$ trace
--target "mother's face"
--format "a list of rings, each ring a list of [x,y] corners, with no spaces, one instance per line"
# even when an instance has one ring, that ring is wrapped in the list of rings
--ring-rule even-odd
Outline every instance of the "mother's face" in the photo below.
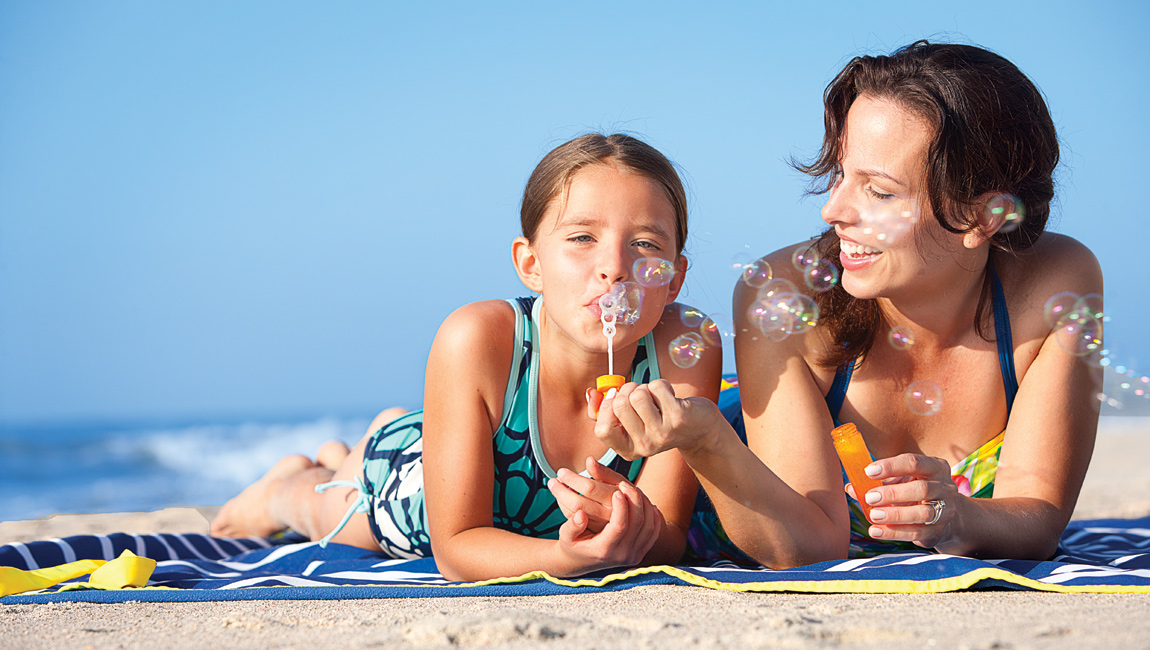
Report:
[[[857,298],[874,298],[911,285],[931,272],[931,266],[958,245],[931,217],[925,190],[927,156],[934,131],[927,121],[893,101],[863,94],[855,100],[848,113],[842,136],[840,173],[822,210],[822,218],[834,228],[841,241],[842,287]],[[920,215],[927,217],[919,227],[927,237],[913,237]]]

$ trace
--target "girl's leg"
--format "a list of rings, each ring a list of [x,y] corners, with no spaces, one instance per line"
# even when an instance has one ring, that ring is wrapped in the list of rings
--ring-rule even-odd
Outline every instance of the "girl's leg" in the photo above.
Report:
[[[360,496],[355,488],[333,487],[325,490],[316,523],[318,528],[308,536],[313,540],[319,540],[336,528],[348,510]],[[369,426],[366,434],[349,453],[340,467],[329,481],[351,480],[362,476],[364,450],[374,434],[390,422],[407,413],[403,408],[394,407],[382,411]],[[343,528],[332,538],[332,542],[350,545],[371,550],[379,550],[379,544],[372,534],[366,513],[355,513]]]
[[[303,456],[293,455],[281,459],[269,472],[224,505],[211,523],[210,534],[220,537],[268,536],[286,528],[289,524],[272,513],[271,504],[276,494],[284,488],[285,481],[296,482],[297,478],[313,472],[317,468],[311,460]]]
[[[328,442],[321,446],[316,455],[316,464],[336,472],[350,453],[350,449],[343,441],[334,440]],[[368,434],[373,433],[395,419],[407,413],[405,409],[398,407],[393,407],[380,412],[368,428]]]

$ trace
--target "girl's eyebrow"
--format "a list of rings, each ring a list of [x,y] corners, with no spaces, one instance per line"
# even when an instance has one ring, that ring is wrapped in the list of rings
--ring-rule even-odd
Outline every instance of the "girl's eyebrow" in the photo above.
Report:
[[[601,226],[604,220],[595,217],[583,216],[574,216],[562,220],[556,224],[556,228],[569,227],[580,227]],[[671,236],[665,229],[656,222],[643,220],[639,222],[638,227],[656,236],[669,240]]]

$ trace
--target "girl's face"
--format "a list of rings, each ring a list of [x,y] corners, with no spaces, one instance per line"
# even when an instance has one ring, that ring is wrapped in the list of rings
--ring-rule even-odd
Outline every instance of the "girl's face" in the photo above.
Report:
[[[615,345],[619,347],[635,341],[655,327],[666,304],[674,300],[682,283],[687,261],[676,253],[674,210],[663,189],[655,182],[642,175],[607,163],[588,165],[574,174],[567,189],[553,200],[543,217],[533,243],[521,237],[516,240],[516,263],[521,278],[530,289],[543,294],[548,321],[588,350],[606,351],[598,300],[614,283],[633,281],[632,266],[640,258],[655,257],[669,261],[676,266],[675,278],[665,287],[644,287],[640,319],[632,325],[619,325]]]
[[[933,134],[931,126],[918,116],[889,100],[863,95],[855,100],[848,113],[842,137],[842,153],[840,173],[821,212],[824,220],[834,227],[841,242],[842,287],[856,298],[885,297],[911,286],[931,287],[932,283],[921,281],[946,267],[940,261],[954,259],[962,248],[961,236],[944,231],[933,218],[923,190],[927,154]]]

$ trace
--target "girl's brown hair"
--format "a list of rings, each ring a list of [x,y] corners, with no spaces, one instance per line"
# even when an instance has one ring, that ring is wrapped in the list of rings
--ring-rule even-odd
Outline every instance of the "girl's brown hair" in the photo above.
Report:
[[[662,153],[639,139],[623,134],[607,135],[592,133],[571,140],[550,151],[537,165],[526,184],[520,210],[522,235],[533,242],[543,216],[551,202],[567,187],[576,172],[590,164],[615,164],[629,171],[643,175],[663,188],[674,211],[676,224],[676,255],[681,253],[686,241],[688,228],[687,202],[684,187],[673,165]]]
[[[1056,132],[1042,93],[1016,66],[1004,58],[979,47],[917,41],[886,56],[864,56],[853,58],[828,86],[824,94],[824,138],[819,156],[809,165],[796,164],[796,169],[813,176],[811,193],[825,193],[832,188],[842,154],[842,136],[849,108],[860,95],[890,100],[926,120],[934,135],[927,154],[925,188],[934,219],[948,232],[965,233],[977,228],[977,199],[988,192],[1004,192],[1016,196],[1025,207],[1026,218],[1015,231],[995,233],[990,246],[1009,253],[1023,250],[1034,244],[1045,230],[1054,193],[1053,173],[1060,159]],[[837,366],[870,350],[882,321],[877,301],[854,298],[839,285],[815,297],[835,342],[820,361],[827,366]],[[976,331],[986,339],[984,321],[991,298],[991,275],[986,272],[975,320]],[[831,227],[814,244],[822,256],[839,264],[839,239]]]

